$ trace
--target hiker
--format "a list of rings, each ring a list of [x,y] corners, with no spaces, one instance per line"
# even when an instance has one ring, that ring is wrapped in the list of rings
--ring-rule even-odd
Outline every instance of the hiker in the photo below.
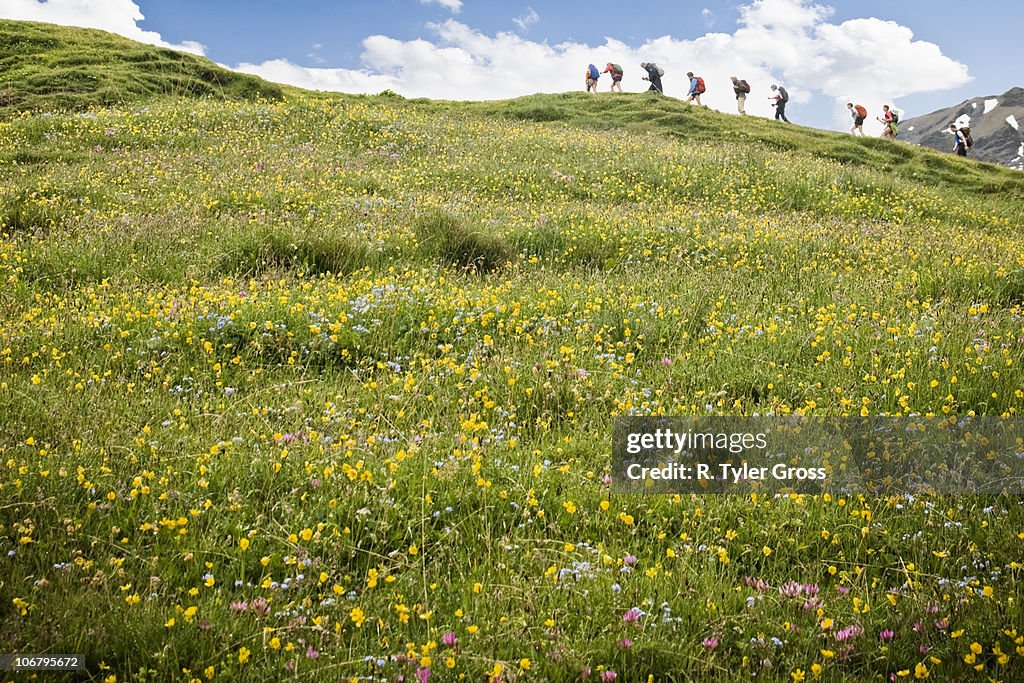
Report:
[[[661,78],[664,74],[664,70],[655,63],[641,63],[641,68],[645,69],[648,75],[642,78],[651,83],[649,90],[664,95]]]
[[[747,95],[750,93],[750,87],[746,80],[739,79],[735,76],[730,76],[736,97],[738,112],[741,115],[745,115],[745,103]]]
[[[848,103],[848,107],[854,120],[854,124],[851,128],[851,134],[856,137],[859,130],[860,137],[865,137],[865,134],[863,130],[863,124],[866,118],[867,114],[866,108],[859,104]]]
[[[968,152],[968,141],[962,129],[958,129],[955,123],[950,125],[950,130],[954,137],[954,147],[953,152],[959,156],[966,157]]]
[[[622,93],[621,83],[623,76],[623,72],[622,67],[616,64],[608,62],[606,68],[602,73],[611,73],[612,82],[610,92],[614,92],[618,88],[618,92]]]
[[[785,115],[786,104],[789,100],[789,95],[785,88],[774,84],[770,87],[775,94],[768,98],[774,100],[774,105],[776,109],[775,116],[776,121],[781,120],[787,123],[791,123]]]
[[[689,104],[696,100],[696,104],[701,105],[700,95],[705,92],[706,88],[703,77],[695,76],[693,72],[688,72],[687,75],[690,80],[690,88],[688,92],[688,97],[687,104]]]
[[[958,129],[962,135],[966,144],[966,152],[970,152],[974,144],[969,125],[969,120],[965,123],[961,123]]]
[[[587,69],[585,78],[586,84],[587,93],[597,93],[597,85],[600,74],[597,67],[593,64],[589,64]]]
[[[880,138],[894,140],[898,134],[897,124],[899,119],[897,114],[891,109],[889,105],[883,105],[883,118],[876,117],[876,119],[884,124],[883,131]]]

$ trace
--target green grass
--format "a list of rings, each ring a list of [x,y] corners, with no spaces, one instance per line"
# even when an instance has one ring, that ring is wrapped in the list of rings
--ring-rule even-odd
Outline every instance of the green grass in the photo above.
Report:
[[[484,273],[495,270],[505,264],[509,258],[509,247],[504,241],[481,229],[473,229],[465,225],[459,218],[439,210],[433,210],[426,215],[419,217],[416,222],[416,236],[425,254],[436,257],[445,265],[465,268],[473,272]]]
[[[438,680],[594,681],[613,670],[621,681],[748,680],[906,680],[927,671],[932,680],[1017,680],[1024,673],[1022,496],[630,496],[608,489],[612,419],[624,415],[1019,415],[1024,405],[1024,266],[1019,174],[909,147],[709,112],[646,96],[547,96],[474,104],[291,92],[279,102],[169,97],[75,113],[24,113],[0,124],[0,633],[6,652],[83,652],[91,680],[413,680],[424,667]]]
[[[160,47],[145,45],[102,31],[0,19],[0,119],[27,111],[80,110],[136,101],[155,96],[210,97],[233,99],[279,99],[283,94],[282,88],[253,76],[228,71],[203,58]]]
[[[284,228],[272,229],[253,229],[236,233],[224,246],[224,252],[218,265],[220,270],[226,274],[249,276],[260,275],[281,270],[312,274],[344,274],[359,270],[371,262],[372,257],[366,247],[345,235],[322,235],[312,226],[305,226],[297,230]]]
[[[508,101],[476,103],[461,105],[484,114],[504,116],[516,120],[566,123],[614,135],[621,131],[648,132],[683,141],[725,143],[780,151],[803,151],[847,165],[867,167],[877,172],[878,176],[891,175],[894,181],[916,181],[935,186],[961,189],[970,193],[995,194],[1024,200],[1024,175],[997,165],[970,162],[923,148],[874,139],[855,139],[849,135],[799,126],[782,125],[766,119],[726,115],[699,107],[688,106],[673,98],[644,94],[619,97],[591,96],[584,93],[566,93],[557,95],[536,95]]]

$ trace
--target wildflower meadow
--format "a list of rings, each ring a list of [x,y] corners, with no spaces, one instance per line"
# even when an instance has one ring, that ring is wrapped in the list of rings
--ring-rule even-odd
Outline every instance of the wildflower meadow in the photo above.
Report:
[[[281,101],[158,100],[76,113],[17,113],[0,127],[0,653],[83,653],[87,672],[37,674],[43,680],[156,681],[499,681],[870,680],[1011,681],[1024,679],[1024,515],[1020,496],[619,496],[609,484],[612,419],[624,415],[1015,415],[1024,410],[1024,176],[879,140],[861,141],[704,111],[648,96],[548,96],[474,105],[291,92]]]

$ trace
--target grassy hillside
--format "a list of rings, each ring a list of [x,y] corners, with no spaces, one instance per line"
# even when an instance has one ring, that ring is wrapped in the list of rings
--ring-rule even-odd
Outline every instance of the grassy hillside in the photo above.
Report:
[[[295,95],[274,103],[162,100],[148,107],[16,118],[0,125],[0,425],[0,640],[10,652],[84,652],[93,678],[237,680],[455,680],[759,680],[1020,679],[1024,674],[1023,512],[1021,496],[626,496],[610,492],[611,418],[621,415],[1018,415],[1024,407],[1024,243],[1018,175],[922,151],[702,111],[642,95],[545,97],[473,105],[370,97]]]
[[[142,44],[102,31],[30,22],[0,20],[0,119],[22,111],[71,110],[128,102],[156,95],[173,95],[189,97],[213,96],[232,99],[281,98],[283,89],[259,78],[226,70],[203,58],[163,48]]]
[[[1024,175],[994,164],[967,163],[951,155],[904,144],[894,145],[879,139],[855,139],[850,135],[799,126],[781,126],[770,120],[752,117],[725,116],[701,107],[686,107],[672,98],[645,96],[629,98],[588,98],[583,92],[557,95],[539,95],[503,102],[474,103],[469,106],[482,113],[495,114],[526,121],[557,121],[601,131],[623,130],[656,133],[678,139],[755,145],[781,151],[803,152],[842,163],[868,167],[882,174],[919,181],[933,187],[955,187],[974,193],[995,193],[1005,198],[1014,197],[1024,201]]]

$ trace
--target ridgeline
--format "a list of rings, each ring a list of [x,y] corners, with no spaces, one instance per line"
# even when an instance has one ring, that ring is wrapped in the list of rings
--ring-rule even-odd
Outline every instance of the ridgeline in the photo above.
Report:
[[[18,112],[69,110],[78,111],[93,107],[117,105],[160,95],[187,97],[209,96],[240,100],[257,98],[280,99],[283,94],[282,88],[256,77],[227,70],[202,57],[137,42],[100,30],[65,27],[42,23],[0,20],[0,120]]]
[[[676,139],[761,147],[782,152],[803,153],[927,184],[986,194],[991,193],[1024,198],[1024,174],[1004,167],[959,159],[950,154],[912,145],[871,138],[855,138],[848,134],[794,125],[782,125],[772,120],[751,116],[743,117],[685,104],[680,100],[645,93],[621,96],[589,96],[584,93],[567,93],[555,95],[535,95],[502,102],[486,102],[463,105],[474,111],[528,121],[555,122],[597,130],[622,130],[657,134]]]

